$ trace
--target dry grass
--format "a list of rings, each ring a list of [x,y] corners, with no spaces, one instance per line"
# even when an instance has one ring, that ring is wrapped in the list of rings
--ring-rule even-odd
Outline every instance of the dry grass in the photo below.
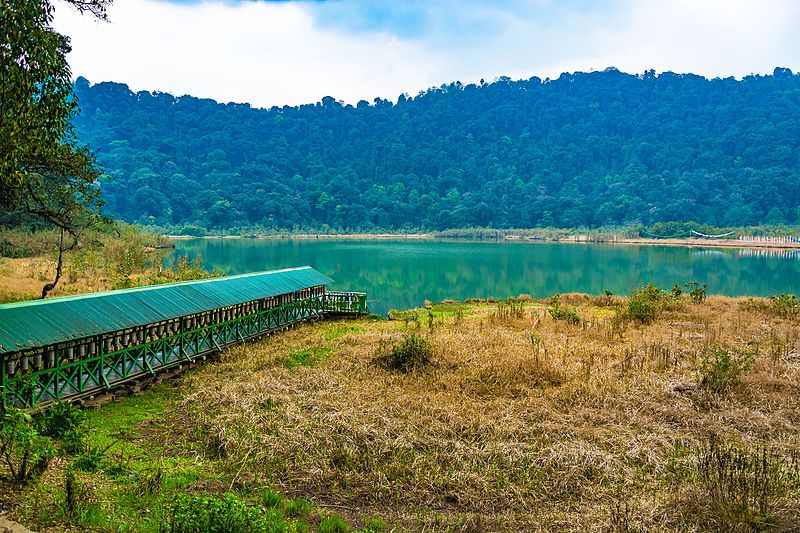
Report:
[[[742,300],[713,297],[703,304],[675,303],[651,326],[621,325],[610,308],[592,306],[590,298],[570,297],[584,321],[579,326],[553,320],[541,304],[526,305],[520,313],[498,313],[498,304],[473,304],[467,312],[446,314],[432,321],[350,322],[358,331],[329,335],[342,324],[313,324],[226,353],[222,362],[205,367],[187,378],[182,420],[213,456],[221,458],[242,484],[268,483],[289,493],[311,495],[316,502],[359,513],[378,513],[409,529],[599,528],[702,529],[716,511],[700,497],[705,491],[694,472],[699,451],[710,438],[747,447],[764,446],[787,456],[800,445],[800,356],[797,324],[753,309]],[[698,368],[710,345],[745,348],[755,353],[756,363],[739,385],[725,395],[703,390]],[[405,328],[424,335],[434,348],[434,364],[411,373],[390,372],[374,361],[387,345],[402,338]],[[769,519],[785,525],[800,521],[799,486],[792,485]],[[326,354],[315,366],[287,368],[286,355],[309,347]]]
[[[131,226],[119,226],[119,235],[110,228],[105,232],[91,232],[80,247],[65,252],[64,257],[63,275],[49,296],[60,296],[199,278],[209,276],[197,259],[181,258],[170,268],[162,268],[164,249],[171,244],[159,235],[143,232]],[[5,230],[0,227],[0,245],[5,246],[0,252],[5,252],[15,257],[0,257],[0,303],[34,299],[40,297],[43,286],[52,281],[56,273],[58,237],[53,231],[26,232],[21,230]]]

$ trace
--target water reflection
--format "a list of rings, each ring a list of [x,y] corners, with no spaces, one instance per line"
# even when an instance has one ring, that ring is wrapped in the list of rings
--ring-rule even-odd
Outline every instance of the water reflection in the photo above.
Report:
[[[367,291],[375,312],[384,313],[390,309],[418,306],[425,300],[459,299],[494,296],[501,298],[524,293],[540,298],[559,292],[601,293],[606,290],[625,295],[642,282],[652,282],[663,288],[693,280],[709,283],[709,292],[718,294],[765,296],[797,291],[800,267],[797,254],[754,253],[748,250],[593,244],[554,244],[417,241],[357,241],[238,239],[199,239],[177,242],[176,254],[201,255],[205,266],[228,274],[309,265],[336,279],[335,288]]]

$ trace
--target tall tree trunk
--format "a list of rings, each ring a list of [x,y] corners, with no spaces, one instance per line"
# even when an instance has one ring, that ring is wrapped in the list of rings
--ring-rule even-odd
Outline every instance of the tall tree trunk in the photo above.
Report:
[[[62,227],[60,231],[59,251],[56,272],[55,278],[52,282],[45,284],[42,290],[41,299],[45,299],[50,291],[52,291],[56,286],[62,275],[64,246],[63,245],[65,231]]]

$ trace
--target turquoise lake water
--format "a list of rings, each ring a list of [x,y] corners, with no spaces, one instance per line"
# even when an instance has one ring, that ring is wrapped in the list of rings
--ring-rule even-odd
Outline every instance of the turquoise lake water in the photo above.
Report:
[[[378,313],[419,306],[426,299],[433,301],[491,296],[504,298],[525,293],[537,298],[565,292],[601,293],[606,290],[625,295],[642,283],[651,282],[665,289],[694,280],[706,283],[711,294],[767,296],[800,291],[800,256],[799,252],[599,244],[382,240],[194,239],[176,242],[176,254],[194,256],[199,254],[205,267],[230,274],[308,265],[337,280],[330,289],[367,291],[371,309]]]

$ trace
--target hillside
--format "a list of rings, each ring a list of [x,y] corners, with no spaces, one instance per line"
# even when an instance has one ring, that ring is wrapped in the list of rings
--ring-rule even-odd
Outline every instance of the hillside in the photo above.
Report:
[[[265,109],[161,93],[133,92],[120,83],[91,84],[81,77],[74,88],[83,112],[75,122],[80,135],[97,153],[110,179],[102,184],[109,214],[131,222],[155,224],[191,233],[213,228],[260,227],[265,229],[432,230],[466,227],[577,227],[694,220],[713,225],[797,224],[800,219],[800,76],[779,68],[772,75],[710,80],[696,75],[648,72],[635,77],[610,68],[604,72],[564,74],[555,80],[512,81],[506,78],[484,85],[446,84],[413,97],[401,96],[396,104],[382,99],[345,106],[328,97],[313,105]]]

